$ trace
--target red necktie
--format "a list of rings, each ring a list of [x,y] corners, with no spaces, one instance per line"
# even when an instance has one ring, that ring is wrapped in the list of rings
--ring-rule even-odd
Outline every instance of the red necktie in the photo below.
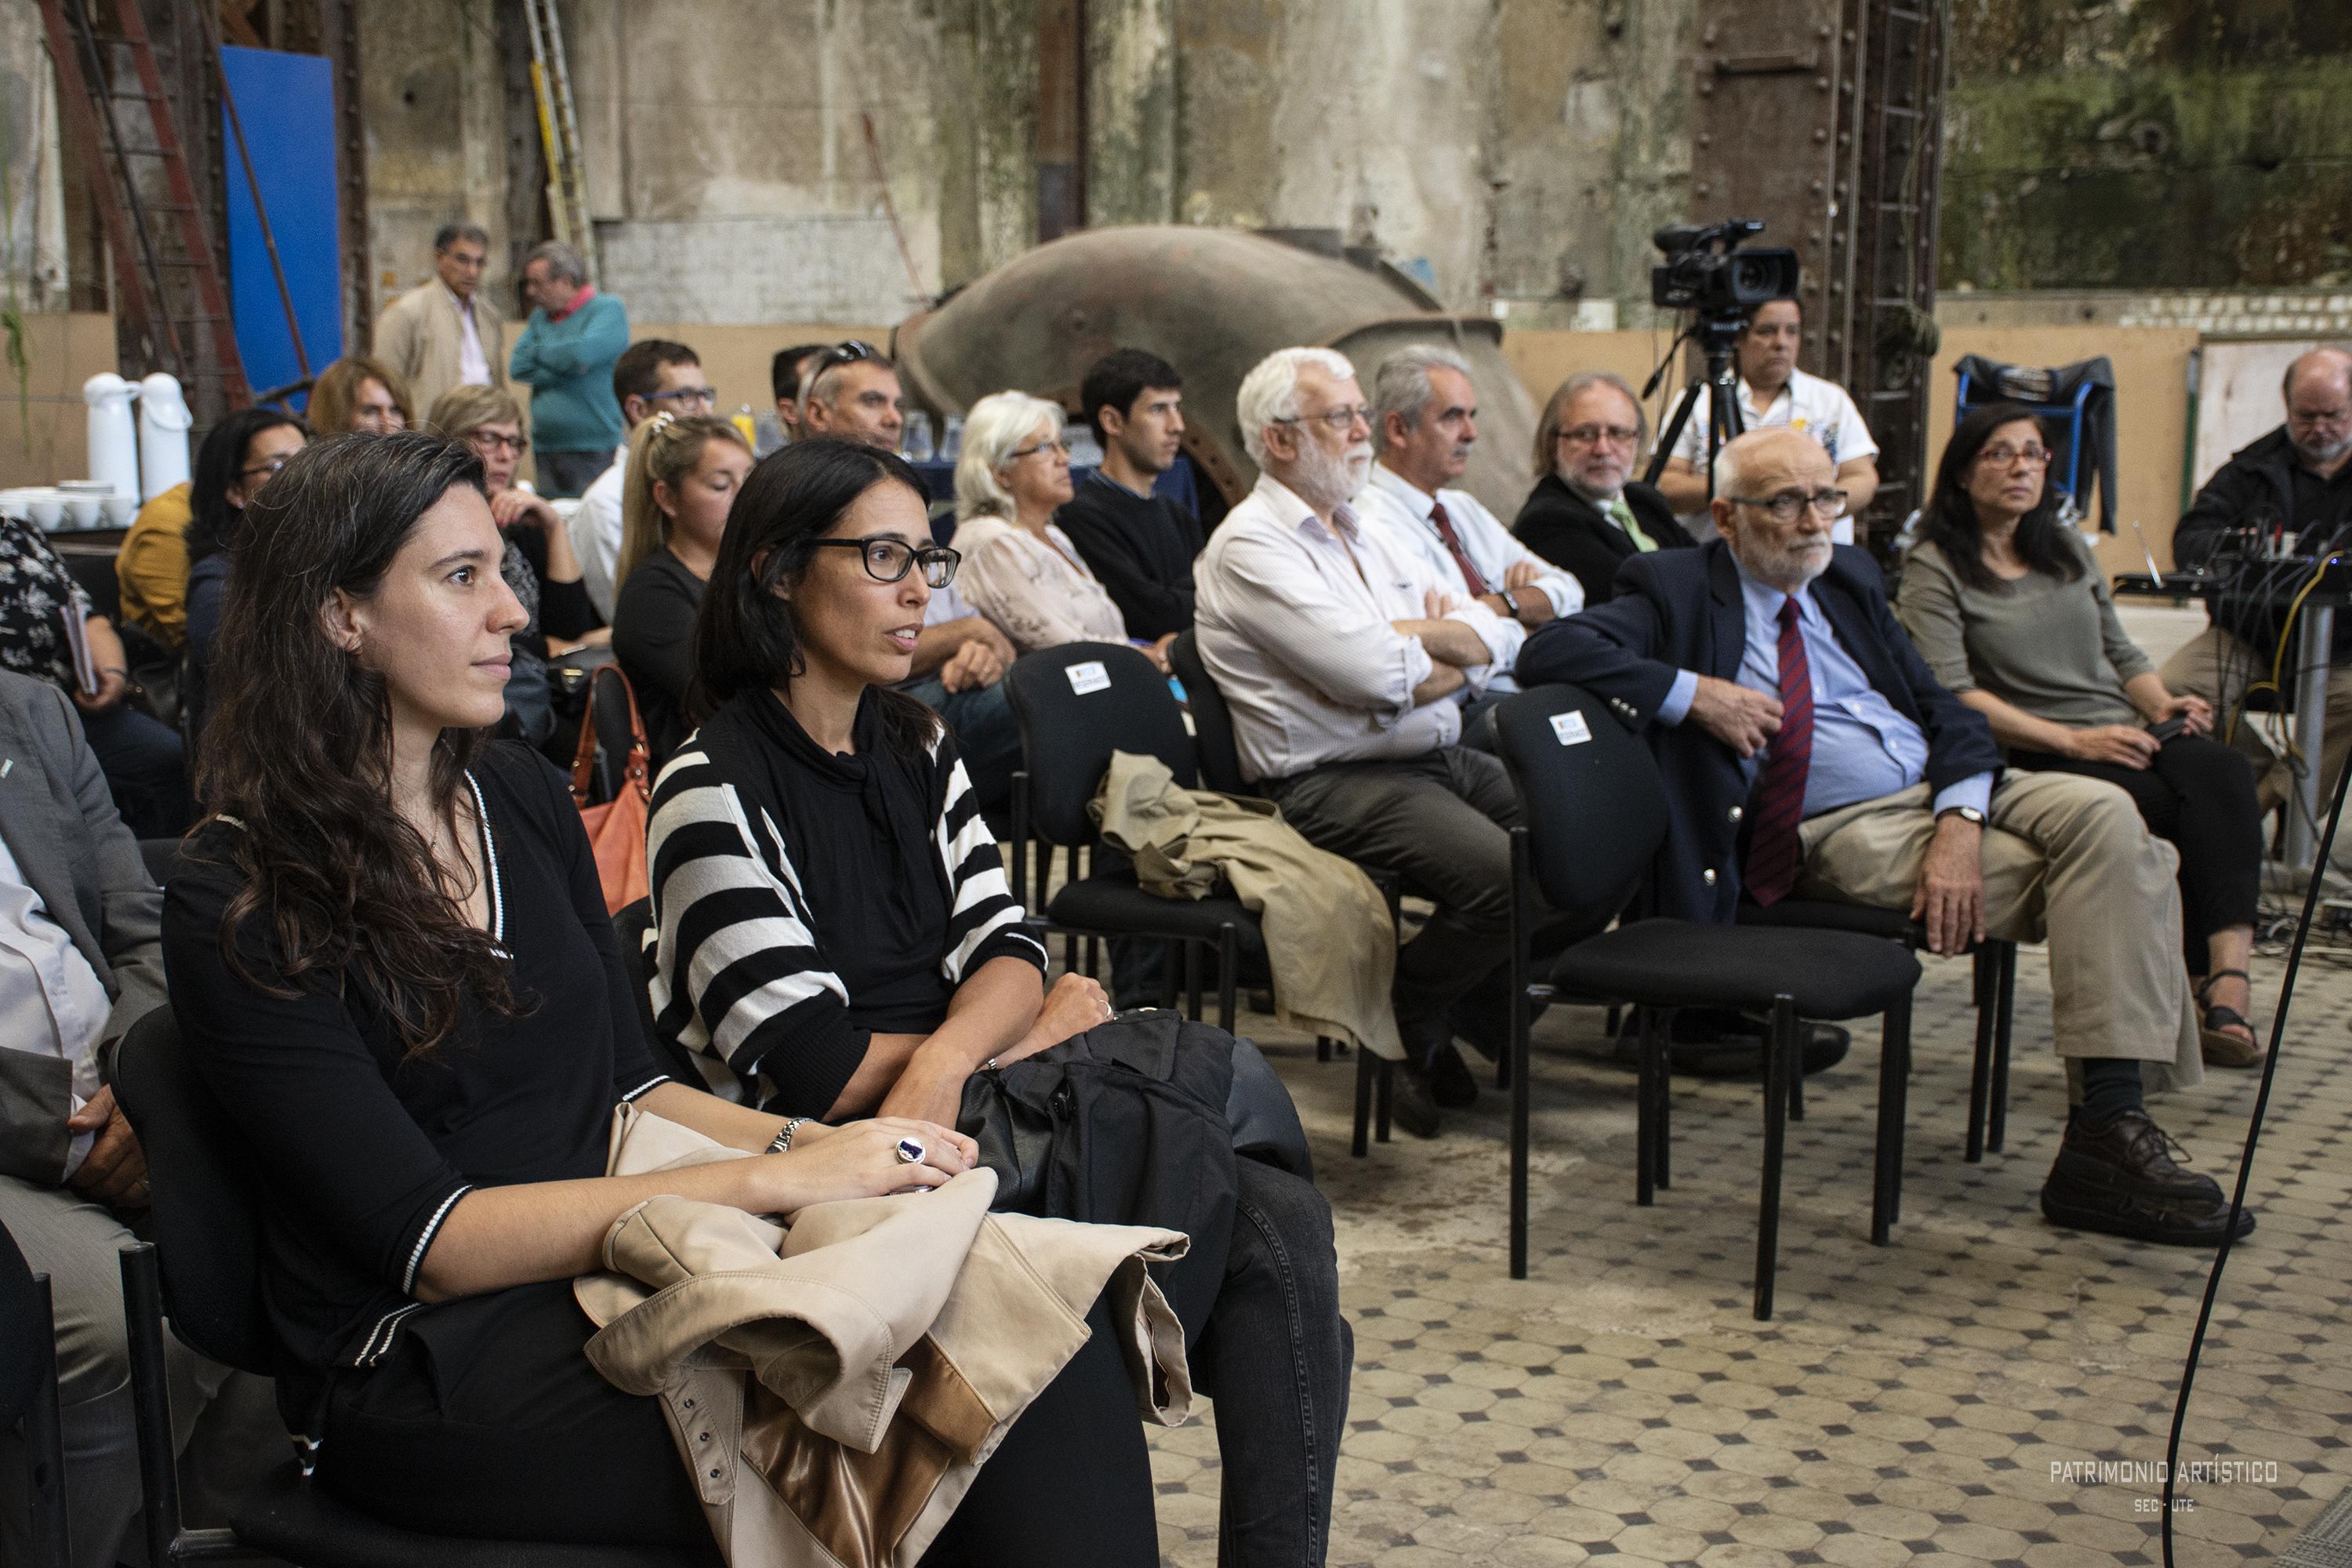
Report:
[[[1779,614],[1778,658],[1782,712],[1780,728],[1770,742],[1749,805],[1752,815],[1743,877],[1744,890],[1759,905],[1769,906],[1787,897],[1792,889],[1800,859],[1800,833],[1813,739],[1814,706],[1808,658],[1794,599],[1787,598]]]
[[[1431,521],[1459,569],[1473,597],[1482,596],[1491,591],[1486,582],[1471,558],[1453,527],[1448,515],[1441,501],[1433,505]]]

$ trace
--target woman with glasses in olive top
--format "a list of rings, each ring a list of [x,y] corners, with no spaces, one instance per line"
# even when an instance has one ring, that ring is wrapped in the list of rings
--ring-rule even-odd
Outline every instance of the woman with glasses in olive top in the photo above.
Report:
[[[1997,405],[1971,413],[1952,433],[1903,576],[1896,612],[1939,681],[1985,715],[2013,767],[2073,772],[2112,783],[2132,795],[2149,828],[2179,849],[2186,964],[2203,1008],[2205,1060],[2216,1066],[2252,1066],[2263,1054],[2247,1015],[2252,1005],[2247,967],[2259,889],[2262,830],[2252,775],[2243,756],[2210,737],[2214,712],[2201,698],[2172,693],[2119,623],[2099,563],[2080,532],[2062,521],[2046,478],[2052,457],[2033,413],[2019,405]]]
[[[1068,448],[1062,437],[1064,413],[1056,405],[1013,391],[981,398],[968,413],[955,477],[958,525],[953,542],[964,559],[957,584],[970,605],[998,626],[1022,653],[1082,641],[1129,642],[1123,614],[1052,516],[1073,495]],[[1164,657],[1146,647],[1164,668]]]

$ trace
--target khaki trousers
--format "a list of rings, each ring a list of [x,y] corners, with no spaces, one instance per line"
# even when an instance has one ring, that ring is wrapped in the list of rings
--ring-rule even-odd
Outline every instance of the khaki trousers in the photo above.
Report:
[[[2113,784],[2073,774],[2011,771],[1993,792],[1981,854],[1988,933],[1997,938],[2048,943],[2056,1050],[2062,1058],[2132,1058],[2159,1068],[2144,1075],[2150,1089],[2191,1085],[2202,1079],[2200,1037],[2181,954],[2177,852],[2148,832],[2131,797]],[[1908,908],[1934,826],[1925,784],[1893,795],[1822,814],[1801,826],[1804,861],[1794,890],[1801,897],[1838,899],[1885,908]]]
[[[2226,738],[2251,761],[2256,777],[2258,804],[2265,814],[2287,801],[2294,790],[2294,774],[2289,763],[2273,752],[2251,718],[2240,716],[2232,732],[2231,721],[2252,681],[2269,679],[2272,662],[2242,640],[2214,626],[2181,647],[2163,667],[2160,677],[2171,692],[2202,697],[2216,708],[2216,736]],[[2338,666],[2330,669],[2326,704],[2320,794],[2323,810],[2352,750],[2352,667]],[[2281,683],[2292,690],[2296,677],[2292,648],[2281,668]]]

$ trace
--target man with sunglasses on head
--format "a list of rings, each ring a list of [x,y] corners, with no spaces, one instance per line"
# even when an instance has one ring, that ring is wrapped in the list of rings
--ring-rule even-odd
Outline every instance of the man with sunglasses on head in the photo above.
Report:
[[[834,346],[809,363],[801,396],[798,426],[793,438],[827,437],[861,441],[885,450],[897,451],[905,420],[900,407],[902,390],[894,364],[874,346],[853,340]]]
[[[714,413],[717,395],[691,347],[675,342],[650,338],[632,344],[615,360],[612,376],[613,391],[630,433],[658,413],[678,417]],[[567,529],[591,600],[605,624],[613,620],[617,592],[614,578],[623,535],[622,500],[628,457],[627,438],[617,447],[612,462],[585,490]]]
[[[1453,1044],[1454,1007],[1507,959],[1510,912],[1507,830],[1521,810],[1498,759],[1461,746],[1463,695],[1483,693],[1491,671],[1509,668],[1526,632],[1375,527],[1360,524],[1350,504],[1371,468],[1371,413],[1349,361],[1328,348],[1286,348],[1269,356],[1245,376],[1236,398],[1236,421],[1260,479],[1219,525],[1195,568],[1195,624],[1200,657],[1231,712],[1242,771],[1307,840],[1337,855],[1400,872],[1407,890],[1432,899],[1436,910],[1398,956],[1392,999],[1406,1053],[1392,1108],[1398,1125],[1424,1139],[1440,1131],[1442,1108],[1474,1103],[1478,1086]],[[1471,1038],[1497,1038],[1501,1019]]]
[[[1720,451],[1711,515],[1721,536],[1695,552],[1656,552],[1627,563],[1612,602],[1534,633],[1517,661],[1523,683],[1577,682],[1604,700],[1627,727],[1646,734],[1660,767],[1671,824],[1654,876],[1657,915],[1730,924],[1744,900],[1768,907],[1792,897],[1907,910],[1937,954],[1958,954],[1989,936],[2049,943],[2055,1038],[2076,1104],[2042,1195],[2044,1215],[2058,1225],[2173,1245],[2216,1245],[2230,1224],[2218,1184],[2176,1163],[2177,1146],[2145,1115],[2141,1090],[2201,1079],[2201,1037],[2179,963],[2181,917],[2173,851],[2149,834],[2129,795],[2105,783],[2060,772],[2004,771],[1987,720],[1938,683],[1893,617],[1876,563],[1862,550],[1832,544],[1832,525],[1846,504],[1828,454],[1802,433],[1774,428],[1745,434]]]
[[[1000,681],[1016,653],[999,628],[971,608],[952,582],[933,591],[914,652],[911,679],[900,688],[940,714],[958,739],[981,810],[1001,832],[1008,819],[1012,776],[1021,764],[1019,730]],[[899,410],[900,385],[893,364],[871,345],[851,340],[827,349],[805,364],[795,441],[830,436],[895,452],[904,420]]]

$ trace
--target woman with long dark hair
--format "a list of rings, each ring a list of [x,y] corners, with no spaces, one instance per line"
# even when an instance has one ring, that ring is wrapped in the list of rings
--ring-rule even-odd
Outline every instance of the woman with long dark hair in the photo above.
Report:
[[[520,605],[498,572],[502,548],[474,452],[425,434],[326,440],[298,455],[247,512],[226,615],[243,633],[224,642],[201,783],[215,813],[198,827],[167,897],[163,935],[172,997],[193,1066],[215,1093],[262,1182],[264,1300],[286,1362],[277,1383],[282,1414],[316,1457],[319,1482],[359,1509],[415,1530],[543,1541],[708,1544],[710,1533],[657,1404],[606,1384],[582,1352],[592,1328],[572,1294],[618,1216],[657,1194],[785,1215],[813,1203],[937,1185],[971,1165],[972,1143],[946,1128],[908,1119],[798,1126],[670,1080],[652,1061],[587,844],[562,777],[520,744],[483,740],[499,716]],[[608,1131],[625,1101],[754,1155],[635,1178],[605,1176]],[[1113,1384],[1135,1424],[1115,1350],[1103,1336]],[[1068,1419],[1044,1396],[1029,1411]]]
[[[652,995],[659,1028],[694,1052],[717,1091],[773,1111],[822,1116],[897,1115],[954,1122],[968,1079],[1109,1021],[1112,1009],[1095,981],[1073,974],[1045,987],[1045,950],[1028,932],[952,737],[935,712],[902,692],[931,593],[954,581],[959,552],[933,544],[920,480],[900,458],[859,444],[823,438],[796,442],[758,464],[734,501],[696,621],[695,671],[707,716],[661,774],[653,799],[649,855],[657,942]],[[1218,1401],[1228,1565],[1322,1562],[1339,1440],[1345,1428],[1349,1339],[1339,1312],[1329,1209],[1309,1182],[1253,1159],[1238,1159],[1232,1247],[1207,1323],[1188,1323],[1195,1383]],[[1136,1452],[1129,1438],[1074,1433],[1067,1460],[1101,1479],[1124,1475]]]
[[[2003,404],[1970,413],[1949,437],[1900,589],[1897,613],[1939,679],[1986,717],[2015,767],[2070,771],[2112,783],[2132,795],[2149,828],[2179,850],[2186,968],[2198,983],[2208,1063],[2252,1066],[2263,1056],[2250,1020],[2249,960],[2263,844],[2253,779],[2244,757],[2210,737],[2212,709],[2200,698],[2173,693],[2120,625],[2097,560],[2079,532],[2063,521],[2046,479],[2052,455],[2035,415],[2022,406]]]

